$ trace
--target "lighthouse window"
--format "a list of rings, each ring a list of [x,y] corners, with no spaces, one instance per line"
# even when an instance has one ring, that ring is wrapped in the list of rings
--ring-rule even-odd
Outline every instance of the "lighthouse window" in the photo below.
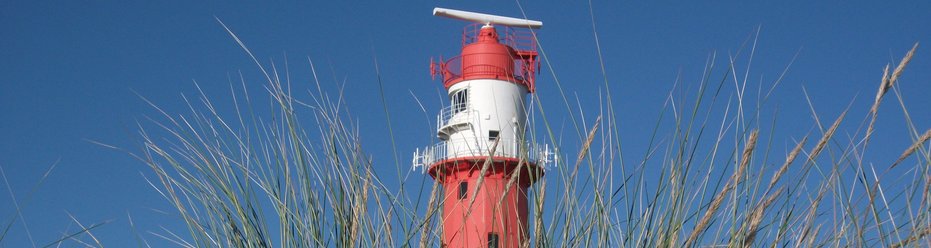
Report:
[[[453,93],[452,96],[452,113],[456,113],[461,112],[465,110],[468,103],[468,88],[464,88]]]
[[[466,197],[468,190],[468,183],[466,182],[460,182],[459,187],[458,199],[463,199]]]
[[[488,246],[486,247],[493,248],[497,248],[498,246],[498,240],[499,238],[497,233],[491,232],[489,233],[488,234]]]
[[[498,137],[500,132],[497,130],[490,130],[489,133],[489,140],[492,141],[496,140]]]

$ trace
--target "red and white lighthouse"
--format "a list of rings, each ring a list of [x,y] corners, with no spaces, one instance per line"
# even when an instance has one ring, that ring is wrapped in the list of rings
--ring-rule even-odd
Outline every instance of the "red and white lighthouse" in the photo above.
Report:
[[[539,63],[535,40],[527,28],[542,28],[542,22],[469,12],[436,8],[434,15],[470,21],[475,23],[466,26],[463,33],[461,54],[450,59],[430,64],[433,77],[439,76],[448,92],[451,104],[441,110],[437,118],[437,135],[441,142],[414,153],[414,165],[424,169],[443,187],[441,223],[442,227],[442,247],[519,247],[529,239],[527,190],[542,174],[551,154],[548,147],[526,141],[527,115],[526,96],[535,91],[535,76]]]

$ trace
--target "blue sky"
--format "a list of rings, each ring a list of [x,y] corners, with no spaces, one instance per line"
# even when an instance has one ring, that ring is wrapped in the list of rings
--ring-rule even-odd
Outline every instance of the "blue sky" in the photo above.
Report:
[[[0,2],[0,164],[10,184],[0,186],[0,221],[7,221],[15,212],[10,191],[24,208],[22,215],[0,247],[32,247],[27,228],[37,246],[56,240],[65,230],[76,230],[69,213],[85,224],[112,221],[94,232],[107,245],[120,248],[136,244],[127,217],[131,215],[140,234],[150,240],[159,241],[147,231],[161,232],[160,226],[183,233],[175,218],[158,212],[172,210],[144,180],[150,169],[125,153],[94,145],[91,140],[139,152],[138,122],[148,126],[147,117],[158,114],[139,97],[145,97],[172,113],[187,113],[181,95],[196,95],[194,81],[219,102],[229,99],[229,77],[242,72],[254,94],[262,91],[259,71],[214,18],[224,21],[264,63],[289,64],[292,78],[310,84],[308,58],[314,60],[328,91],[345,79],[349,108],[357,119],[366,148],[386,170],[387,178],[395,178],[389,140],[376,84],[373,56],[377,56],[402,164],[414,148],[430,144],[431,131],[411,94],[422,99],[431,118],[441,103],[441,83],[429,79],[428,66],[431,56],[451,56],[458,52],[460,32],[464,22],[433,17],[430,10],[437,6],[512,16],[522,13],[515,2],[483,1],[458,2],[394,1],[352,2],[192,2],[104,1],[92,3],[24,1]],[[820,116],[831,121],[856,97],[852,110],[857,124],[871,102],[885,64],[898,60],[916,41],[931,46],[931,3],[924,1],[716,1],[706,2],[650,1],[593,1],[597,30],[628,153],[640,156],[647,138],[640,130],[649,130],[677,77],[694,86],[709,55],[716,51],[720,65],[760,28],[757,49],[748,75],[766,82],[774,80],[797,54],[797,58],[769,104],[780,108],[777,148],[781,148],[814,128],[802,90],[804,86]],[[526,15],[545,23],[539,38],[555,71],[544,69],[538,80],[538,92],[549,110],[564,111],[551,72],[556,74],[569,95],[578,95],[583,106],[594,106],[603,80],[598,64],[588,4],[584,2],[522,2]],[[920,131],[930,127],[931,49],[922,46],[901,80],[904,96]],[[899,109],[888,101],[879,128],[888,131],[877,137],[874,157],[878,164],[893,160],[909,144]],[[34,194],[28,194],[45,171],[56,162],[58,166]],[[566,118],[551,114],[553,123],[565,126]]]

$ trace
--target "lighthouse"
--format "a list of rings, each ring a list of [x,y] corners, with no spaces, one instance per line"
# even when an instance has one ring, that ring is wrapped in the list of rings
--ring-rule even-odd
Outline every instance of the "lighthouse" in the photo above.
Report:
[[[441,247],[520,247],[529,240],[527,189],[542,176],[552,154],[548,146],[542,146],[529,141],[526,137],[528,115],[527,96],[535,91],[535,75],[539,67],[537,45],[530,30],[541,28],[543,22],[440,8],[434,8],[434,15],[469,21],[463,30],[461,54],[431,63],[431,75],[441,80],[448,93],[449,104],[438,112],[436,123],[436,133],[439,143],[414,151],[413,167],[429,174],[442,186],[440,225]]]

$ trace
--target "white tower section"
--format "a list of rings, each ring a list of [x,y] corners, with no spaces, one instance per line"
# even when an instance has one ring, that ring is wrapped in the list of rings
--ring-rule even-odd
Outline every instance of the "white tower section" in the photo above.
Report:
[[[520,150],[524,141],[524,132],[526,125],[525,99],[528,92],[527,88],[507,81],[492,79],[476,79],[461,82],[451,86],[448,90],[451,105],[442,111],[438,123],[438,137],[446,142],[447,157],[465,157],[488,156],[497,138],[494,156],[499,157],[520,157]]]

